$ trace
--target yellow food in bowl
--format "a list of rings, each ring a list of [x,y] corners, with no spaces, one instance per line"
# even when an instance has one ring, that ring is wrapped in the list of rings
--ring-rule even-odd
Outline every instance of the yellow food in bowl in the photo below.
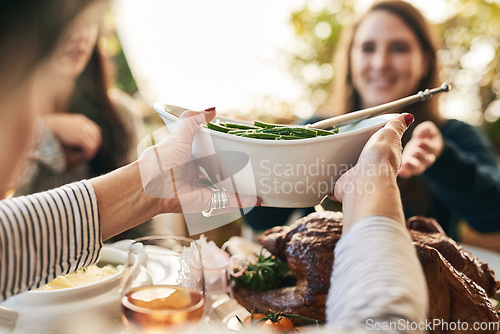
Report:
[[[35,290],[40,291],[44,291],[57,290],[81,286],[92,283],[97,282],[113,275],[117,273],[124,266],[122,265],[114,266],[109,264],[102,267],[100,267],[95,264],[82,268],[72,273],[65,275],[57,276],[54,280],[39,288]]]

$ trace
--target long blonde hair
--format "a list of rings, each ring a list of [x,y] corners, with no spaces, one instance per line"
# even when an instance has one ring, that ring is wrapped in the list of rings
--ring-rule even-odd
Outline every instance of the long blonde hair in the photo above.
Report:
[[[441,85],[437,56],[438,44],[430,24],[418,10],[407,2],[399,0],[385,0],[375,2],[367,11],[360,15],[343,31],[334,60],[335,71],[336,75],[333,83],[329,101],[320,108],[323,115],[329,114],[328,116],[343,114],[361,109],[360,97],[352,83],[350,58],[354,38],[359,26],[369,14],[377,10],[383,10],[397,16],[415,33],[429,64],[427,75],[422,79],[414,93],[424,89],[437,87]],[[405,108],[405,111],[412,112],[415,117],[415,124],[428,120],[435,122],[439,126],[443,120],[438,111],[437,99],[432,99],[428,101]]]

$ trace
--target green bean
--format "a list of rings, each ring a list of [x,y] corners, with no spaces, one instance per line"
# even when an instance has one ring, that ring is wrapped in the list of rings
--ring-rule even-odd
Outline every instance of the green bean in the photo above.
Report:
[[[217,131],[226,133],[230,131],[231,131],[231,129],[223,126],[212,123],[207,123],[207,127],[210,129]]]
[[[281,136],[280,135],[264,133],[249,133],[247,134],[242,134],[241,137],[253,138],[262,139],[269,139],[280,140],[281,138]]]
[[[274,124],[261,122],[259,121],[254,121],[254,126],[262,128],[272,128],[285,127],[282,125]]]
[[[288,126],[254,121],[254,126],[250,125],[230,122],[225,122],[220,124],[208,123],[207,126],[210,129],[238,136],[250,138],[282,140],[288,140],[312,138],[319,136],[326,136],[338,133],[338,129],[334,127],[330,130],[318,129],[313,129],[296,126]]]
[[[306,139],[311,137],[306,137],[295,135],[281,135],[282,139],[285,140],[289,140]]]
[[[249,125],[236,123],[230,122],[225,122],[220,124],[228,128],[241,129],[256,129],[260,128],[255,126]]]
[[[229,134],[239,135],[251,133],[255,133],[254,130],[232,130],[227,133]]]
[[[257,130],[257,132],[270,133],[281,134],[292,135],[296,135],[294,134],[304,137],[315,137],[317,136],[317,132],[315,130],[311,130],[303,128],[295,127],[282,127],[278,128],[271,128],[267,129]]]
[[[318,136],[325,136],[335,134],[337,134],[339,130],[336,127],[331,130],[315,129],[314,129],[317,133]]]

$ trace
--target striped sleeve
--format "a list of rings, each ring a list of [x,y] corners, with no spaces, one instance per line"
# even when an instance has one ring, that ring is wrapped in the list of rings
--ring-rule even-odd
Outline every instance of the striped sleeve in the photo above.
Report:
[[[17,197],[0,202],[0,301],[12,295],[41,286],[59,275],[69,273],[97,261],[99,256],[102,245],[97,202],[96,196],[92,187],[88,181],[80,181],[52,190],[32,195]]]
[[[327,301],[327,320],[328,326],[337,329],[355,329],[370,330],[381,328],[389,324],[399,333],[408,332],[404,325],[409,323],[418,324],[425,323],[428,305],[427,289],[424,275],[414,247],[406,229],[401,223],[386,217],[372,216],[364,218],[355,224],[340,240],[335,249],[335,258],[330,290]]]

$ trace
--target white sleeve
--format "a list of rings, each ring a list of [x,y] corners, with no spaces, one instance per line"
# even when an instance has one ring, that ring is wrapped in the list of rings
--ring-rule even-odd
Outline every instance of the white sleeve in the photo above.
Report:
[[[401,223],[387,217],[377,216],[370,216],[360,220],[340,239],[335,249],[335,257],[330,289],[326,309],[328,326],[336,329],[351,330],[356,329],[375,330],[383,328],[390,328],[389,332],[402,333],[408,332],[419,333],[414,327],[411,331],[410,327],[425,323],[428,307],[427,287],[423,271],[407,229]]]
[[[27,196],[21,196],[0,202],[0,301],[12,295],[41,286],[59,275],[68,273],[97,261],[102,245],[98,211],[97,199],[93,188],[88,181],[81,181],[49,191]]]

